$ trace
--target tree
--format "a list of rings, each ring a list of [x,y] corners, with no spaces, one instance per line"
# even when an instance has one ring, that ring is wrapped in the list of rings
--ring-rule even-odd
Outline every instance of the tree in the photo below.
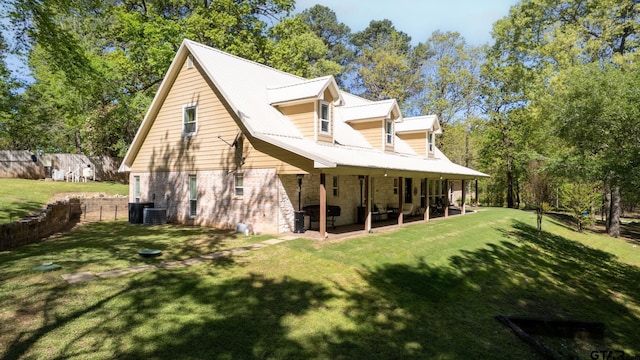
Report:
[[[596,202],[599,198],[599,195],[594,185],[587,183],[567,183],[562,186],[560,193],[563,207],[575,221],[577,231],[582,232],[584,226],[588,226],[594,223],[595,219],[593,215],[593,209]]]
[[[354,54],[349,43],[351,35],[351,31],[349,27],[343,23],[338,22],[336,14],[330,8],[320,5],[316,5],[311,8],[304,10],[300,14],[301,19],[308,25],[310,30],[316,34],[324,43],[328,50],[325,60],[340,64],[343,73],[353,60]],[[343,86],[344,82],[341,75],[335,78],[339,85]]]
[[[56,140],[43,144],[50,148],[70,150],[91,154],[124,155],[178,47],[184,38],[190,38],[249,59],[265,63],[275,46],[267,33],[267,21],[288,14],[293,8],[293,0],[248,0],[240,2],[228,0],[199,2],[171,0],[69,2],[65,0],[10,0],[9,4],[12,23],[22,41],[22,51],[29,54],[29,62],[35,81],[24,93],[21,118],[37,119],[34,129],[43,123],[50,125],[49,139]],[[309,53],[315,46],[304,39],[295,43],[300,51]],[[318,64],[326,65],[322,72],[332,67],[319,60]]]
[[[423,73],[424,81],[423,90],[418,96],[417,102],[423,113],[436,114],[444,128],[457,120],[468,118],[479,104],[475,101],[479,94],[479,84],[481,56],[480,48],[475,48],[468,45],[460,34],[456,32],[445,32],[435,31],[425,43],[417,45],[425,48],[420,51],[426,56],[423,63]]]
[[[634,188],[640,175],[640,104],[640,77],[637,66],[633,63],[615,66],[610,64],[603,65],[595,63],[570,69],[559,75],[553,84],[552,98],[547,102],[549,113],[562,137],[572,146],[569,154],[574,165],[572,172],[584,178],[602,181],[610,190],[611,196],[608,217],[610,221],[608,231],[611,236],[619,237],[620,195],[620,187]]]
[[[16,90],[19,88],[20,84],[12,75],[7,66],[6,59],[8,52],[8,47],[3,36],[0,34],[0,148],[11,149],[28,149],[28,145],[21,143],[25,136],[24,124],[20,121],[16,115],[17,109],[17,95]]]
[[[406,34],[395,29],[390,20],[372,21],[367,29],[353,35],[352,43],[356,48],[355,70],[357,74],[353,88],[366,98],[373,100],[395,99],[401,104],[416,92],[420,82],[420,58],[413,53],[410,43],[411,38]]]
[[[303,20],[301,16],[296,17],[285,19],[270,29],[269,33],[271,38],[274,40],[267,64],[275,68],[304,77],[317,77],[327,75],[337,75],[343,70],[339,64],[327,59],[328,50],[325,44],[309,27]]]
[[[536,212],[538,236],[541,234],[542,228],[543,215],[550,210],[549,203],[551,199],[551,192],[552,181],[549,174],[544,167],[544,163],[541,161],[530,161],[526,169],[527,174],[526,181],[523,187],[524,200],[528,207],[533,207]]]
[[[485,97],[488,101],[489,114],[503,114],[499,116],[489,115],[494,122],[493,131],[506,133],[509,127],[505,121],[495,121],[509,119],[514,110],[521,109],[541,128],[556,130],[554,124],[550,123],[542,99],[548,99],[549,85],[557,74],[587,64],[614,64],[620,66],[635,56],[638,45],[638,20],[640,9],[635,0],[612,0],[590,1],[566,0],[524,0],[511,8],[509,16],[495,22],[493,30],[495,42],[488,52],[485,73],[494,75],[488,78]],[[550,163],[561,163],[560,158],[579,161],[570,167],[581,167],[578,156],[565,156],[555,150],[558,146],[550,146],[539,151],[558,157]],[[566,138],[567,134],[561,133],[561,140],[575,146],[571,138]],[[621,193],[615,184],[604,187],[612,189],[612,194]],[[509,140],[530,138],[521,136],[502,137]],[[605,181],[615,181],[615,177],[605,177]],[[618,203],[613,196],[610,204]],[[547,133],[543,138],[550,139]],[[620,212],[616,209],[611,215]],[[511,104],[506,107],[497,105]],[[503,148],[510,143],[504,142]],[[618,219],[612,219],[617,225]]]

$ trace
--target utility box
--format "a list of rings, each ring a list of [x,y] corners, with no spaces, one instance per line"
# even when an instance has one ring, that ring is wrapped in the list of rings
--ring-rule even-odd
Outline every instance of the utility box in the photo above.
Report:
[[[294,220],[294,233],[305,233],[304,224],[305,211],[295,211]]]
[[[128,204],[129,216],[129,223],[136,224],[142,224],[144,219],[144,208],[154,208],[154,202],[137,202]]]

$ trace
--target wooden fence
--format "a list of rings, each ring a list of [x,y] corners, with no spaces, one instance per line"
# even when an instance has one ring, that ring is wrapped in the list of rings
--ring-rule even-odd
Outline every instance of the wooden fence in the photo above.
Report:
[[[82,175],[84,169],[90,168],[94,176],[89,180],[128,182],[128,173],[119,173],[118,169],[121,163],[121,159],[104,156],[89,156],[77,154],[44,154],[40,155],[27,151],[22,151],[2,150],[0,153],[0,178],[16,178],[37,179],[52,178],[57,174],[63,174],[62,178],[56,178],[53,180],[73,180],[72,176],[66,176],[74,173]]]

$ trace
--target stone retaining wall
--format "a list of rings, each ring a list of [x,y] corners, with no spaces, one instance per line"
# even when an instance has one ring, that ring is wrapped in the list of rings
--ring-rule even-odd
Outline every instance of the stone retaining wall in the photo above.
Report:
[[[4,251],[40,241],[56,233],[81,220],[86,221],[96,221],[124,219],[128,218],[128,197],[119,197],[73,198],[47,205],[46,209],[42,210],[38,215],[26,217],[15,222],[0,224],[0,251]]]

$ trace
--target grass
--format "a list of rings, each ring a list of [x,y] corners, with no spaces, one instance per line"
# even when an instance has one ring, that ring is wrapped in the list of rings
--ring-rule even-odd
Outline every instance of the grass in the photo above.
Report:
[[[42,208],[55,195],[60,193],[81,192],[96,192],[114,195],[128,195],[128,185],[109,182],[83,182],[79,183],[44,181],[39,181],[20,179],[0,179],[0,222],[10,222],[25,216],[32,212]]]
[[[138,265],[147,262],[181,259],[261,241],[266,237],[246,237],[205,228],[168,226],[144,227],[121,222],[89,224],[64,237],[0,253],[0,358],[77,359],[99,358],[266,359],[299,358],[322,359],[386,359],[391,358],[432,359],[540,359],[538,355],[493,318],[497,314],[605,322],[605,340],[549,338],[539,338],[561,358],[591,359],[591,351],[623,351],[630,356],[640,356],[640,286],[640,251],[637,240],[608,238],[596,233],[579,234],[557,219],[545,218],[543,235],[536,235],[534,214],[510,209],[488,209],[472,215],[411,225],[392,232],[382,232],[344,241],[322,242],[298,239],[229,258],[178,269],[160,269],[72,285],[62,282],[60,274],[81,271],[101,271]],[[140,259],[134,251],[144,246],[163,249],[162,259]],[[64,265],[62,272],[36,273],[30,269],[47,260]]]

